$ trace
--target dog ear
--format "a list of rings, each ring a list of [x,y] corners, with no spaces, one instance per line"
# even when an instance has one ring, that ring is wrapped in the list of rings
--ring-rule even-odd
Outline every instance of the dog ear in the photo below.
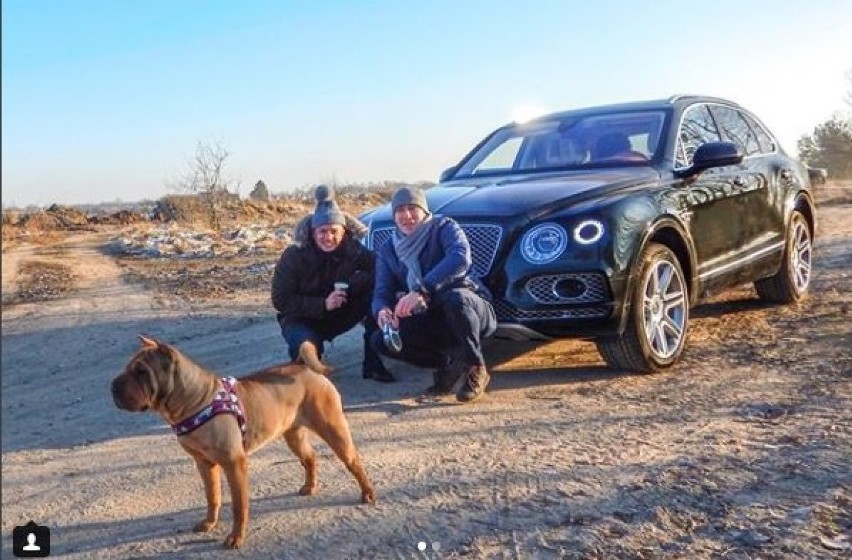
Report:
[[[142,344],[143,349],[154,349],[159,347],[160,343],[156,340],[145,336],[140,334],[139,338]]]

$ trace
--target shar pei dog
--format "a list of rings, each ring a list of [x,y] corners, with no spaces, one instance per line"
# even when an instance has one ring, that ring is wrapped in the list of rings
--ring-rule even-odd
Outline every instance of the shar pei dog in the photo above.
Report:
[[[354,476],[360,486],[362,503],[374,503],[376,496],[353,442],[338,391],[326,376],[330,370],[320,362],[315,347],[308,341],[300,349],[300,358],[295,362],[268,368],[245,377],[221,379],[193,362],[174,347],[141,335],[142,347],[129,361],[121,374],[112,381],[112,396],[118,408],[135,412],[151,410],[160,414],[173,429],[181,446],[194,459],[203,482],[207,504],[206,517],[193,528],[198,532],[210,532],[217,524],[221,502],[220,469],[224,471],[230,489],[233,511],[233,527],[223,544],[228,548],[238,548],[245,542],[249,515],[248,456],[271,440],[282,437],[304,467],[305,481],[299,492],[302,496],[314,494],[317,488],[316,454],[309,440],[309,431],[314,432],[325,441]]]

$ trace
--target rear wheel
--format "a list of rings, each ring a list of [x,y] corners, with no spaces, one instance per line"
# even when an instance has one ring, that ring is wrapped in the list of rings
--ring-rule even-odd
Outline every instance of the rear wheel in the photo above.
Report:
[[[625,331],[621,336],[608,337],[596,340],[599,352],[611,368],[646,373],[654,372],[672,365],[679,357],[682,352],[686,338],[689,316],[688,292],[681,267],[673,252],[664,245],[653,243],[647,246],[640,259],[640,271],[633,291],[632,303]]]
[[[812,255],[812,240],[808,223],[800,211],[796,210],[792,214],[788,227],[782,265],[776,274],[768,278],[758,280],[754,285],[759,297],[766,301],[778,303],[793,303],[799,301],[807,291],[811,277]]]

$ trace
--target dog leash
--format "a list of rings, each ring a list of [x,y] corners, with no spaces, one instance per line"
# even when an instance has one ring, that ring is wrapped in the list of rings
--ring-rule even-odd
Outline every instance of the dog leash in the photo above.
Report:
[[[226,413],[235,415],[242,434],[245,439],[246,427],[246,417],[235,391],[236,377],[219,378],[220,387],[210,404],[197,413],[171,426],[177,436],[186,435],[204,424],[218,414]]]

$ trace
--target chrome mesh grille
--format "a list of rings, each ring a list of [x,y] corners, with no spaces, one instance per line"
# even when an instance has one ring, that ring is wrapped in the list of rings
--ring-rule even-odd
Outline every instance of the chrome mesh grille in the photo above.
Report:
[[[371,239],[370,248],[375,251],[388,239],[390,238],[392,234],[393,228],[389,227],[381,228],[375,229],[371,231]]]
[[[468,239],[471,246],[473,264],[472,265],[473,271],[480,277],[486,276],[493,265],[502,237],[502,227],[491,224],[460,224]],[[376,251],[385,241],[391,237],[394,227],[376,228],[371,233],[371,248]]]
[[[538,302],[545,304],[586,303],[606,302],[609,298],[609,292],[605,278],[600,273],[573,273],[569,274],[537,276],[528,280],[525,287],[530,296]],[[560,280],[573,280],[581,282],[585,285],[586,289],[582,294],[576,297],[563,297],[554,290]]]
[[[545,310],[520,310],[502,300],[497,300],[494,307],[499,322],[516,322],[520,320],[546,320],[569,319],[594,319],[607,317],[610,310],[606,307],[599,307]]]

